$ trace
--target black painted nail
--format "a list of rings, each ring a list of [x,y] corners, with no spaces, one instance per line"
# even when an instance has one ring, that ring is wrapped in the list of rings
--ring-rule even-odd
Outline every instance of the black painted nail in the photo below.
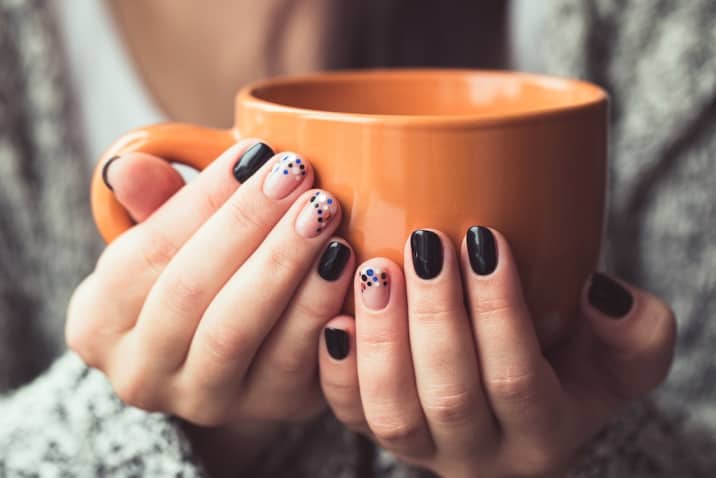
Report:
[[[443,260],[443,249],[440,237],[435,232],[424,230],[417,230],[412,233],[410,241],[411,245],[413,264],[417,275],[423,279],[432,279],[438,276],[442,270]]]
[[[633,306],[633,297],[623,286],[606,275],[601,273],[595,272],[592,276],[588,294],[589,303],[595,308],[604,314],[615,319],[620,319],[627,315]]]
[[[115,160],[119,159],[119,156],[114,156],[105,162],[105,163],[102,169],[102,173],[101,173],[103,181],[107,187],[111,191],[113,191],[113,187],[111,185],[108,180],[108,171],[110,164],[114,162]]]
[[[466,235],[466,239],[468,255],[471,267],[474,272],[479,275],[489,275],[497,268],[497,252],[495,239],[490,229],[480,226],[474,226],[469,228]]]
[[[340,329],[326,328],[324,332],[328,352],[331,357],[337,360],[342,360],[348,356],[350,349],[350,342],[348,334],[344,331]]]
[[[255,172],[275,154],[273,150],[267,145],[263,143],[257,143],[244,152],[234,166],[233,173],[236,179],[241,183],[242,183],[249,179]]]
[[[349,248],[340,242],[332,241],[325,250],[321,257],[318,266],[318,274],[325,280],[330,281],[334,281],[338,279],[343,271],[350,257],[351,252]]]

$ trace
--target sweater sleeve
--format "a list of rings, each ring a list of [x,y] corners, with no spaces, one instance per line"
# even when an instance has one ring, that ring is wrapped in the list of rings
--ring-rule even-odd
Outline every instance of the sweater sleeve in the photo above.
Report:
[[[110,385],[101,373],[88,367],[73,353],[65,353],[48,371],[33,382],[0,399],[0,476],[111,476],[196,477],[206,475],[192,454],[191,448],[177,421],[162,414],[145,412],[125,405],[114,394]]]
[[[716,471],[716,432],[708,427],[689,422],[684,416],[669,412],[648,399],[632,405],[605,427],[582,451],[567,478],[697,478],[713,476]]]

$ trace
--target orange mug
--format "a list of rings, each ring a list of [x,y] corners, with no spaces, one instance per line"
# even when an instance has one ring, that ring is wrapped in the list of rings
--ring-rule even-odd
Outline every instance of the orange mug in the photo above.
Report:
[[[102,165],[112,156],[132,151],[142,151],[201,170],[241,136],[266,139],[276,150],[298,151],[313,163],[319,187],[329,190],[341,203],[345,216],[339,233],[354,246],[358,261],[382,255],[402,264],[403,245],[412,230],[429,227],[445,231],[458,247],[469,225],[488,225],[504,233],[513,249],[525,293],[543,347],[554,343],[565,330],[576,311],[581,288],[598,261],[604,219],[607,145],[607,94],[596,86],[580,81],[511,72],[493,72],[469,70],[388,70],[378,71],[322,73],[307,76],[279,78],[255,83],[243,88],[236,97],[234,129],[216,130],[185,124],[160,124],[132,131],[114,143],[99,162],[92,183],[92,209],[97,226],[106,241],[110,241],[134,223],[101,179]]]

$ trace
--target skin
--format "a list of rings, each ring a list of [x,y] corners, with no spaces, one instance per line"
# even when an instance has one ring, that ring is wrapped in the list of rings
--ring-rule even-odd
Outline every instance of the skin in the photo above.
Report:
[[[390,304],[379,312],[364,308],[356,279],[356,317],[337,316],[355,267],[353,256],[338,281],[326,282],[316,275],[316,262],[340,220],[340,215],[318,238],[300,239],[292,228],[314,180],[312,169],[295,191],[281,201],[267,198],[260,187],[270,168],[268,164],[240,186],[230,172],[239,155],[252,144],[250,140],[231,148],[187,186],[162,159],[140,154],[125,155],[111,165],[107,175],[117,197],[139,224],[107,247],[92,274],[78,287],[68,308],[67,342],[86,362],[105,372],[121,399],[130,405],[183,417],[198,453],[215,476],[234,475],[274,441],[284,425],[316,417],[328,401],[336,416],[350,428],[372,438],[400,458],[447,476],[560,476],[579,448],[626,402],[654,388],[666,375],[673,351],[674,317],[664,302],[627,284],[636,304],[627,317],[617,321],[604,317],[583,299],[577,328],[558,348],[545,355],[540,351],[506,240],[497,232],[499,267],[489,276],[476,276],[468,265],[464,242],[457,251],[443,236],[445,264],[439,277],[426,282],[411,269],[408,244],[404,269],[380,257],[367,263],[389,270],[392,280]],[[144,82],[169,117],[216,126],[229,125],[235,87],[260,75],[243,53],[261,51],[260,32],[245,32],[241,38],[257,38],[257,44],[228,43],[246,4],[222,0],[209,11],[203,2],[111,2],[111,10]],[[348,357],[337,362],[328,355],[321,330],[327,325],[347,331],[352,344]],[[258,8],[246,28],[259,24],[268,13]],[[187,34],[186,18],[193,18],[192,31],[202,39]],[[203,91],[203,95],[185,95],[185,91]]]
[[[628,315],[618,320],[604,316],[582,297],[580,315],[570,336],[547,354],[543,354],[524,300],[516,268],[506,239],[495,230],[499,260],[496,271],[484,277],[476,274],[470,269],[465,241],[457,252],[445,234],[441,235],[445,258],[442,271],[435,279],[423,280],[412,270],[409,243],[405,248],[405,270],[385,258],[371,259],[359,268],[372,267],[387,271],[392,281],[389,305],[378,311],[367,308],[360,299],[360,279],[355,279],[356,318],[338,317],[326,326],[347,331],[351,342],[350,354],[343,360],[334,360],[323,343],[320,353],[321,384],[326,397],[336,416],[354,431],[365,434],[403,460],[427,468],[444,477],[528,477],[564,476],[577,451],[627,402],[644,394],[662,381],[671,363],[675,333],[674,317],[668,306],[656,297],[624,283],[636,301]]]
[[[93,273],[82,282],[73,295],[68,311],[67,342],[88,364],[105,372],[123,402],[140,408],[173,413],[200,427],[189,427],[205,457],[218,451],[210,445],[229,436],[242,439],[244,457],[232,452],[208,460],[220,471],[230,472],[219,464],[240,468],[269,442],[282,424],[310,419],[324,408],[316,371],[318,341],[323,325],[340,311],[355,266],[352,257],[339,280],[328,282],[317,274],[317,261],[330,239],[341,220],[340,207],[318,236],[306,238],[298,232],[298,216],[312,197],[313,170],[305,159],[307,174],[284,199],[269,198],[262,188],[275,163],[272,159],[240,186],[231,172],[236,161],[255,141],[245,140],[226,151],[193,181],[174,194],[178,183],[175,172],[161,159],[141,154],[126,155],[113,162],[106,175],[116,194],[136,218],[144,220],[110,244],[102,254]],[[154,183],[165,189],[152,189]],[[159,207],[149,215],[152,205]]]
[[[110,0],[108,4],[116,25],[138,72],[157,105],[172,119],[225,128],[232,124],[234,94],[239,86],[278,72],[296,73],[319,67],[322,56],[318,43],[313,41],[316,33],[321,31],[321,17],[316,11],[331,8],[331,0],[282,0],[267,2],[258,2],[251,0],[212,0],[210,9],[202,0],[153,0],[149,2],[130,2],[119,0]]]

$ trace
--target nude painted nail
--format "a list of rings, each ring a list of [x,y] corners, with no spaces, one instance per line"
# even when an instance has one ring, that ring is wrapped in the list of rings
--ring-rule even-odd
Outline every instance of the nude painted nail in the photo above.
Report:
[[[390,298],[390,277],[388,272],[380,268],[371,266],[362,267],[358,272],[358,276],[360,280],[360,286],[362,301],[365,306],[369,309],[376,310],[380,310],[387,306]]]
[[[323,191],[317,191],[312,194],[308,203],[298,217],[295,226],[296,232],[303,237],[310,238],[318,236],[334,218],[337,212],[337,203],[329,194]]]
[[[282,153],[277,155],[272,159],[273,163],[271,171],[264,180],[263,191],[267,197],[278,200],[285,198],[302,182],[308,171],[308,164],[296,154],[292,153]]]

